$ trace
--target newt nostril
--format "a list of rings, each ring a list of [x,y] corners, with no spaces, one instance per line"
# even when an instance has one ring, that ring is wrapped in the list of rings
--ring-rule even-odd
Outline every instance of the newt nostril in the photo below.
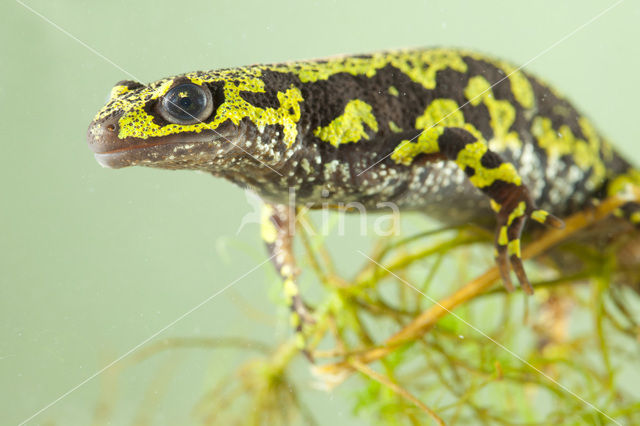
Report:
[[[118,138],[119,126],[118,122],[119,116],[116,116],[95,120],[89,126],[87,134],[88,143],[91,149],[95,152],[105,152],[116,148],[121,144],[121,140]]]

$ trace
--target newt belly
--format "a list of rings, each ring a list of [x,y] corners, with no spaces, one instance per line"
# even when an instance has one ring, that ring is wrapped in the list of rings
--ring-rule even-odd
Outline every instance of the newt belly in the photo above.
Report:
[[[532,292],[521,261],[520,236],[528,219],[552,226],[563,226],[559,218],[584,209],[590,202],[640,184],[640,174],[613,149],[592,123],[552,88],[508,63],[469,51],[446,49],[417,49],[208,71],[196,71],[146,84],[125,80],[113,87],[109,101],[96,115],[88,130],[89,145],[102,165],[115,168],[135,165],[173,169],[203,170],[254,190],[267,202],[262,233],[283,280],[297,327],[310,318],[299,296],[295,282],[295,264],[291,253],[290,210],[285,207],[293,190],[298,203],[312,206],[356,202],[371,210],[391,201],[402,210],[420,210],[446,223],[494,222],[496,259],[505,285],[512,289],[510,270],[515,272],[524,291]],[[631,222],[640,223],[640,208],[631,202],[620,210]]]

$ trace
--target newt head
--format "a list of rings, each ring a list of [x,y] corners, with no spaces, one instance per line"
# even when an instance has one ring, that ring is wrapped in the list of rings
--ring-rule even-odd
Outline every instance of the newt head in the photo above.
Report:
[[[199,169],[213,171],[221,164],[242,152],[236,144],[243,132],[239,120],[234,121],[219,115],[230,108],[225,101],[224,78],[204,80],[195,73],[155,81],[147,85],[132,81],[121,81],[114,86],[106,104],[94,118],[88,129],[88,143],[99,163],[104,167],[115,168],[138,165],[171,169]]]

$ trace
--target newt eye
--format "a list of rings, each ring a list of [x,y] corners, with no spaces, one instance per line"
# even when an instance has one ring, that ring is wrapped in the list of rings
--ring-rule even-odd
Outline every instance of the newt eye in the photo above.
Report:
[[[161,101],[159,111],[160,115],[166,120],[172,123],[186,125],[201,122],[211,115],[213,108],[212,96],[208,88],[191,83],[184,83],[176,86],[169,90],[164,96]]]

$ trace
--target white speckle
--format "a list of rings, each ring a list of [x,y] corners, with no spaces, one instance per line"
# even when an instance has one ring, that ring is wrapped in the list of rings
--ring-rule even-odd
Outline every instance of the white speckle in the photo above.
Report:
[[[310,164],[308,160],[305,158],[303,158],[300,163],[302,168],[307,174],[311,174],[312,173],[312,169]]]

